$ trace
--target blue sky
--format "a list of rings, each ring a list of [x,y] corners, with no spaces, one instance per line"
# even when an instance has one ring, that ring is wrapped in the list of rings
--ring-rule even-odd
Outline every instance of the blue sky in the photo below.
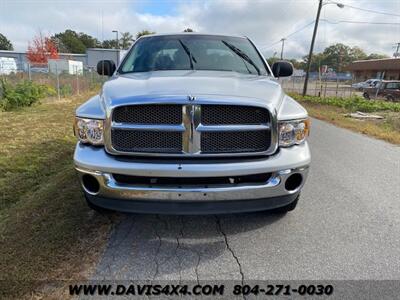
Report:
[[[179,32],[189,27],[199,32],[245,35],[251,38],[262,50],[266,56],[271,56],[275,53],[280,53],[280,38],[288,37],[285,44],[285,58],[301,58],[308,52],[313,26],[309,23],[315,19],[318,1],[314,0],[160,0],[139,0],[135,1],[121,0],[0,0],[0,32],[11,40],[16,50],[25,51],[31,38],[40,31],[46,35],[50,35],[69,29],[90,34],[101,40],[115,38],[111,30],[128,31],[134,34],[139,31],[145,29],[161,33],[168,32]],[[325,4],[320,17],[330,22],[321,21],[316,42],[316,51],[321,51],[326,47],[334,43],[340,42],[353,46],[359,46],[368,53],[374,52],[392,55],[395,43],[400,41],[400,0],[324,0]],[[351,8],[352,6],[383,12],[391,13],[396,15],[376,14]],[[338,8],[332,1],[340,2],[345,5],[342,9]],[[366,24],[362,22],[386,23],[394,24]],[[356,24],[345,23],[348,21],[361,22]]]

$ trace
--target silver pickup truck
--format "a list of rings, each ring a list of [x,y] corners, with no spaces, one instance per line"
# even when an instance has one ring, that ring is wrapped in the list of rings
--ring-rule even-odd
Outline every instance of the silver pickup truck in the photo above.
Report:
[[[74,130],[78,140],[74,155],[74,163],[89,206],[98,210],[115,210],[128,212],[185,214],[226,213],[267,210],[283,213],[295,209],[302,188],[305,182],[310,162],[310,151],[306,140],[311,128],[306,110],[283,91],[276,78],[291,75],[294,70],[289,62],[277,62],[270,67],[252,41],[244,37],[183,33],[144,36],[136,41],[117,68],[113,61],[100,61],[97,66],[98,73],[111,77],[105,82],[99,95],[94,96],[76,110]]]

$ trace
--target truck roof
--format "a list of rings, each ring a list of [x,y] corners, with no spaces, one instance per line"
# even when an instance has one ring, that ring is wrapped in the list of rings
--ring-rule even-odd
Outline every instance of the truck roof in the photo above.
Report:
[[[158,36],[175,36],[179,35],[184,36],[190,35],[209,36],[231,37],[243,38],[247,38],[246,36],[238,35],[219,34],[213,33],[208,33],[190,32],[178,32],[176,33],[162,33],[150,34],[139,37],[142,38]]]

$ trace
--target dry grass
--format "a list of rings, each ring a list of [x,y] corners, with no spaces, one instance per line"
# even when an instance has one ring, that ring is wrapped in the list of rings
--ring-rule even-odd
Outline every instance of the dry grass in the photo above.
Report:
[[[73,114],[76,107],[91,95],[86,94],[60,102],[54,100],[13,112],[0,112],[0,257],[0,298],[15,298],[28,295],[35,295],[44,286],[63,286],[63,280],[77,280],[85,278],[85,270],[98,258],[111,225],[110,219],[90,211],[85,204],[73,167],[72,159],[75,142],[72,131]]]
[[[384,116],[384,120],[359,120],[351,118],[345,116],[349,111],[345,109],[323,104],[313,103],[306,101],[299,101],[308,111],[310,116],[322,120],[327,121],[335,125],[374,137],[395,144],[400,145],[400,112],[378,112],[374,114]]]

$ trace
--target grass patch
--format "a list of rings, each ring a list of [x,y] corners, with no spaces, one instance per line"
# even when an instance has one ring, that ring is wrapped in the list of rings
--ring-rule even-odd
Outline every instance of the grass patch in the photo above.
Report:
[[[101,250],[111,225],[110,219],[93,212],[86,205],[74,171],[72,159],[75,142],[72,131],[72,121],[75,108],[91,95],[87,94],[82,96],[60,101],[54,100],[30,107],[10,112],[0,112],[0,257],[0,298],[17,298],[42,288],[45,282],[63,286],[62,280],[85,280],[85,271],[96,259]]]
[[[21,81],[13,85],[4,79],[0,79],[0,111],[7,111],[15,109],[26,106],[30,106],[42,99],[49,96],[56,96],[56,93],[55,89],[47,85],[39,84],[32,81],[28,80]]]
[[[329,122],[337,126],[349,129],[353,131],[365,134],[395,144],[400,145],[400,112],[383,111],[375,112],[385,118],[382,120],[359,120],[352,118],[346,117],[345,114],[353,111],[348,109],[330,105],[317,103],[312,101],[303,100],[299,97],[295,96],[293,97],[306,108],[310,116],[321,120]]]
[[[383,111],[400,112],[400,103],[389,102],[384,100],[367,100],[362,97],[356,95],[352,97],[345,98],[339,97],[325,97],[325,98],[314,96],[302,96],[298,94],[293,93],[289,93],[290,96],[303,103],[318,104],[337,107],[342,108],[349,112],[361,111],[364,112],[378,112]]]

